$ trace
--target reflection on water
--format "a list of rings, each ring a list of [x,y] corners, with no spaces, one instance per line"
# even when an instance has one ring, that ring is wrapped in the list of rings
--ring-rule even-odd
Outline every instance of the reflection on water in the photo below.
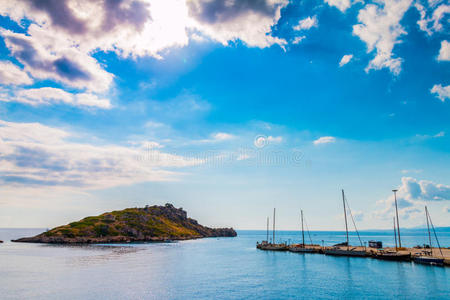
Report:
[[[143,248],[128,246],[97,245],[93,245],[91,246],[77,246],[81,249],[91,251],[99,254],[94,254],[83,256],[69,257],[66,261],[68,265],[82,265],[100,263],[104,263],[105,261],[117,259],[124,255],[137,252],[145,249]]]
[[[408,271],[411,267],[411,262],[403,263],[399,262],[395,262],[396,272],[396,278],[395,278],[398,282],[398,294],[402,295],[403,293],[404,295],[405,291],[409,290],[409,283],[406,279],[407,277],[405,273],[405,264],[408,264],[407,269],[408,267]]]
[[[255,242],[265,237],[265,232],[240,232],[237,238],[206,239],[165,244],[152,243],[146,244],[97,245],[71,246],[14,243],[8,242],[0,245],[0,299],[103,299],[232,299],[255,298],[278,299],[307,298],[338,298],[342,299],[381,298],[401,298],[416,299],[425,298],[446,299],[450,293],[449,268],[436,268],[408,263],[378,261],[373,259],[341,257],[283,252],[266,252],[255,249]],[[338,240],[342,237],[328,233],[315,236],[319,240]],[[282,238],[298,239],[297,233],[290,234],[280,234]],[[17,235],[17,231],[9,234]]]

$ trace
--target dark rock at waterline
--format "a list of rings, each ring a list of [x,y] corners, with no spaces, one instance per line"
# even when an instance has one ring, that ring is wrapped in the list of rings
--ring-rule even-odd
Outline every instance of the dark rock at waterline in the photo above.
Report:
[[[90,243],[114,243],[137,242],[161,242],[173,240],[184,240],[211,237],[234,237],[237,235],[234,229],[230,228],[211,228],[200,225],[196,220],[187,217],[187,213],[181,208],[175,208],[171,203],[164,206],[147,206],[143,208],[129,208],[119,211],[108,212],[98,216],[87,217],[79,221],[57,227],[33,237],[27,237],[14,240],[12,242],[49,243],[63,244]]]

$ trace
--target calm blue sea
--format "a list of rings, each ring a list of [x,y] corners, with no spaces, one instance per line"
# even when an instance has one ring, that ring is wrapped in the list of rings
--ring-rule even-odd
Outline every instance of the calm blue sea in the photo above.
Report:
[[[123,245],[62,246],[35,244],[11,243],[9,239],[41,233],[42,229],[0,229],[0,239],[5,241],[0,247],[0,299],[303,299],[450,299],[450,268],[425,266],[412,263],[381,261],[363,258],[332,257],[323,255],[282,252],[263,252],[255,249],[255,241],[265,239],[266,231],[238,231],[237,238],[213,238],[182,242]],[[312,242],[330,244],[344,241],[344,233],[328,232],[312,232]],[[362,241],[374,239],[383,241],[386,245],[393,244],[392,232],[372,232],[361,232]],[[423,231],[404,232],[402,239],[405,245],[410,246],[427,242]],[[300,240],[299,232],[280,232],[277,239],[294,242]],[[450,233],[444,230],[438,233],[442,246],[450,247]],[[357,244],[358,238],[351,236],[351,244]]]

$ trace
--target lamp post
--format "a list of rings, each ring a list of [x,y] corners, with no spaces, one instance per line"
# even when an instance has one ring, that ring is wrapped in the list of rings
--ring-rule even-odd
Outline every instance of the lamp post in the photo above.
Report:
[[[399,248],[403,247],[401,245],[400,232],[399,225],[398,208],[396,196],[396,192],[399,190],[395,189],[391,191],[395,192],[394,193],[395,206],[396,210],[397,227],[398,238]]]

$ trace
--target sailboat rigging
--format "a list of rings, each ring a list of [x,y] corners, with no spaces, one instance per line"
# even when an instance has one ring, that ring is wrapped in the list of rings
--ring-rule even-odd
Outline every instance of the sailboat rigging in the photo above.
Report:
[[[272,241],[270,242],[268,241],[269,231],[269,218],[267,218],[267,230],[266,235],[267,239],[266,241],[262,241],[261,243],[257,242],[257,248],[262,250],[283,251],[284,251],[288,250],[288,246],[284,243],[277,244],[276,241],[275,218],[276,214],[276,210],[274,207],[273,214],[273,224],[272,237]]]
[[[307,223],[304,220],[303,210],[301,210],[301,218],[302,238],[302,244],[296,244],[292,245],[289,247],[289,251],[294,252],[296,252],[311,253],[316,251],[312,248],[307,248],[305,242],[304,226],[304,222]],[[309,228],[308,230],[308,235],[309,233]],[[311,242],[311,247],[312,245],[312,240]],[[310,239],[311,241],[311,238],[309,234]]]
[[[324,253],[328,255],[345,256],[368,256],[368,253],[366,251],[356,250],[356,247],[350,249],[349,240],[348,226],[347,219],[347,214],[346,201],[347,203],[348,209],[351,211],[349,207],[348,203],[346,200],[344,191],[342,188],[342,199],[344,211],[344,216],[346,232],[346,242],[344,243],[338,244],[333,247],[329,249],[324,249]],[[355,228],[355,230],[358,234],[358,237],[362,245],[361,239],[359,238],[359,234],[357,230],[356,225],[352,216],[353,223]],[[342,249],[341,246],[342,246],[344,245],[346,246],[346,250]]]
[[[430,250],[432,251],[428,252],[424,252],[420,255],[416,256],[413,258],[414,262],[424,264],[443,266],[444,264],[444,258],[440,244],[433,224],[427,206],[425,206],[425,212],[427,224],[428,235]],[[442,258],[438,258],[433,256],[433,251],[431,234],[430,229],[430,223],[434,234]]]

